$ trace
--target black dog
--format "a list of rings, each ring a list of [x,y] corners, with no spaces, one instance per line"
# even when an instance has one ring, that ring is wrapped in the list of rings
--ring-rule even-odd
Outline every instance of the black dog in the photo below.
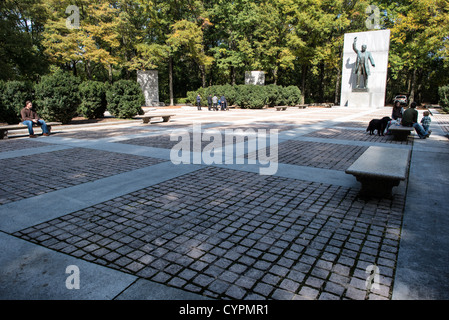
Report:
[[[371,136],[374,132],[374,130],[377,130],[378,135],[384,135],[384,131],[389,121],[391,121],[391,118],[387,117],[383,117],[382,119],[374,119],[370,121],[366,131],[368,132],[369,131]]]

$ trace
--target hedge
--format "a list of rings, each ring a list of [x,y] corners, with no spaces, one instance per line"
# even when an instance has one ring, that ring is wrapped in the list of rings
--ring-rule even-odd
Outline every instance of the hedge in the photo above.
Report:
[[[119,80],[112,85],[108,87],[106,92],[107,106],[107,110],[114,116],[118,118],[131,118],[136,115],[140,115],[144,114],[142,107],[145,103],[145,98],[143,94],[140,86],[138,82],[131,80]]]
[[[33,86],[31,83],[23,81],[10,81],[6,82],[0,82],[0,122],[6,122],[9,124],[15,124],[21,122],[20,113],[21,109],[25,106],[25,102],[28,100],[33,100],[34,91],[33,90]]]
[[[218,85],[187,92],[187,96],[186,100],[196,106],[196,98],[199,93],[201,97],[201,104],[206,107],[207,103],[207,98],[210,93],[212,96],[216,95],[219,99],[223,94],[227,101],[228,105],[236,105],[242,108],[260,109],[266,106],[271,107],[282,105],[288,105],[292,106],[301,103],[301,93],[298,87],[294,86],[289,86],[285,87],[271,84],[266,86],[252,85]]]
[[[444,87],[440,87],[438,92],[439,92],[440,101],[439,103],[445,112],[449,112],[449,86],[442,86]]]
[[[49,121],[59,121],[65,124],[70,122],[73,117],[77,115],[77,109],[80,104],[79,85],[79,79],[64,71],[58,69],[54,74],[43,76],[40,82],[35,85],[35,91],[37,110],[40,117]]]
[[[88,119],[101,118],[103,117],[107,107],[106,92],[106,86],[104,83],[97,81],[92,81],[88,80],[90,81],[85,81],[80,84],[79,87],[81,102],[80,106],[78,108],[78,114]]]

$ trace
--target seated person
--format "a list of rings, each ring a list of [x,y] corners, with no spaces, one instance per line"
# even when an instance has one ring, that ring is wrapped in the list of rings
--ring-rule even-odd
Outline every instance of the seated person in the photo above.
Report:
[[[40,125],[44,136],[48,136],[51,134],[50,133],[46,124],[44,120],[40,119],[37,114],[33,109],[32,111],[32,103],[31,101],[27,101],[25,106],[21,111],[21,113],[22,123],[28,127],[29,134],[30,138],[35,138],[36,136],[34,133],[33,128],[33,124]]]
[[[424,113],[423,111],[423,118],[421,120],[421,124],[424,129],[424,130],[429,131],[430,126],[431,122],[430,113],[429,111],[425,111]]]
[[[388,122],[387,126],[386,127],[386,134],[388,135],[392,133],[388,130],[390,126],[396,124],[400,125],[403,113],[403,109],[400,103],[400,101],[396,100],[393,107],[391,116],[392,120]]]
[[[416,102],[412,102],[411,107],[404,111],[402,121],[402,125],[405,126],[409,127],[413,127],[418,135],[421,139],[424,139],[430,136],[431,132],[431,130],[427,131],[418,123],[418,111],[416,110],[416,106],[417,106]]]

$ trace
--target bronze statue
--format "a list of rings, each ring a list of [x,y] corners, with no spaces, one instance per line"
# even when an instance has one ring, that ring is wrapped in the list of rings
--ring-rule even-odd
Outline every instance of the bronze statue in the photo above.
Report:
[[[375,67],[374,59],[369,51],[366,51],[367,46],[363,44],[360,51],[356,48],[357,37],[354,37],[353,49],[357,55],[356,65],[354,71],[357,76],[356,88],[359,89],[359,88],[364,89],[368,88],[368,78],[370,75],[370,69],[368,61],[370,62],[373,67]],[[360,82],[362,76],[364,80],[364,86],[360,88]]]

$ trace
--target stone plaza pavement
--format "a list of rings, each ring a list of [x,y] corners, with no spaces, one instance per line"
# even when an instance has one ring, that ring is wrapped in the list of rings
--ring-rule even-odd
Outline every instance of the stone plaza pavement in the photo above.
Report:
[[[53,127],[53,136],[28,139],[25,130],[7,140],[0,140],[0,299],[76,299],[161,300],[232,299],[241,300],[352,299],[447,299],[449,295],[447,198],[449,165],[448,130],[449,117],[433,109],[432,136],[422,141],[415,133],[405,142],[393,141],[391,136],[369,135],[365,130],[369,120],[391,114],[391,108],[364,110],[335,107],[326,108],[290,109],[286,111],[265,110],[197,111],[194,107],[159,111],[177,114],[169,123],[142,124],[139,120]],[[358,197],[359,183],[344,171],[370,146],[382,146],[412,150],[409,178],[396,187],[392,199],[362,199]],[[214,149],[220,160],[210,164],[194,161],[206,153],[210,140],[188,143],[191,148],[188,163],[174,164],[172,151],[182,137],[195,138],[193,123],[204,132],[222,137],[222,148]],[[241,129],[254,134],[246,140],[225,140],[231,129]],[[261,175],[261,168],[268,168],[267,156],[274,172]],[[252,139],[257,139],[257,150],[249,148]],[[266,146],[262,142],[262,132],[267,132]],[[79,289],[73,287],[78,276]],[[277,139],[270,135],[276,128]]]

